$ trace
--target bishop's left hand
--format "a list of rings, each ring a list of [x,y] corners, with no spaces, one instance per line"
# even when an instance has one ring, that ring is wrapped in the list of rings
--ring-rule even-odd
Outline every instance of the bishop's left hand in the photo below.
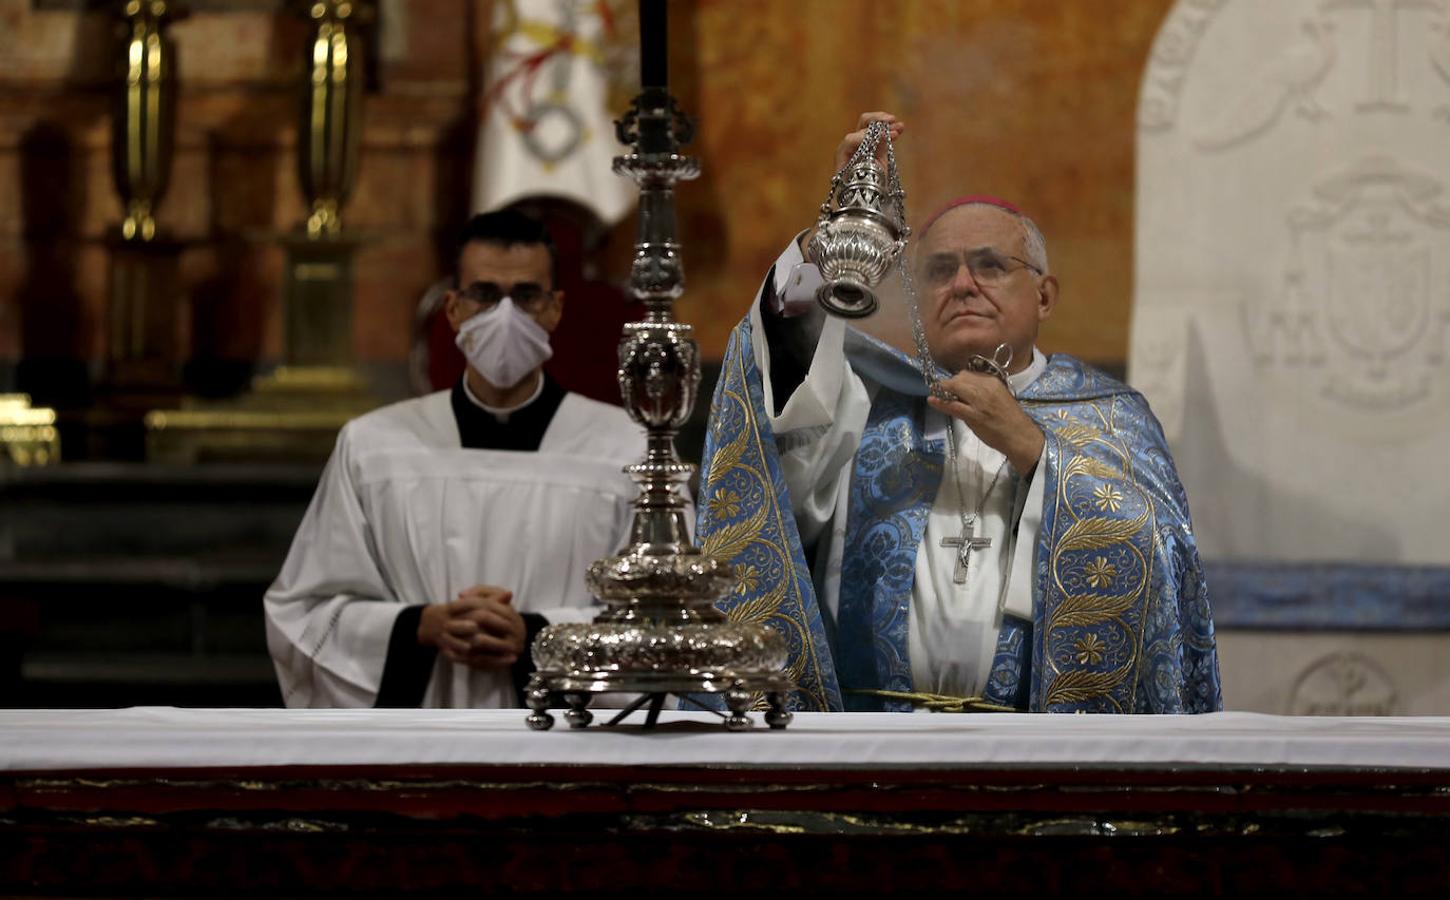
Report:
[[[1030,475],[1040,457],[1045,444],[1045,437],[1041,429],[1025,412],[1006,384],[994,375],[964,370],[939,383],[940,389],[956,399],[948,399],[938,396],[929,396],[928,401],[932,408],[962,421],[987,445],[1004,454],[1016,472],[1023,477]]]

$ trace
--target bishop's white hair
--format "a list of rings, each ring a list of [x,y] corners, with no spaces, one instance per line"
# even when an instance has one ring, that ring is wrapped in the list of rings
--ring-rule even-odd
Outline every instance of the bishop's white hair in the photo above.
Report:
[[[1019,214],[1014,214],[1023,226],[1026,256],[1027,260],[1039,269],[1041,275],[1048,275],[1050,271],[1045,238],[1035,222],[1029,217]]]
[[[1019,222],[1023,230],[1026,259],[1044,275],[1050,274],[1050,270],[1045,237],[1034,221],[1029,217],[1023,214],[993,203],[978,201],[974,201],[961,204],[962,207],[973,206],[983,206],[1003,212],[1011,216]]]

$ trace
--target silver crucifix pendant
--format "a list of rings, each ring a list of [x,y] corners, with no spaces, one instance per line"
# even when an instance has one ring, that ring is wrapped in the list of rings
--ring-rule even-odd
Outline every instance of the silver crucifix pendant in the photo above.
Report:
[[[956,552],[956,565],[953,578],[955,584],[966,584],[970,561],[970,554],[973,550],[989,548],[992,543],[992,538],[975,536],[975,516],[964,516],[962,520],[962,534],[957,537],[943,538],[940,546],[954,548]]]

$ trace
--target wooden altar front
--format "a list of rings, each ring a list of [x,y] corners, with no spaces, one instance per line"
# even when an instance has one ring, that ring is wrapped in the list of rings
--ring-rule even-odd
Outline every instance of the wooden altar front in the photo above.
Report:
[[[694,715],[660,728],[535,734],[524,730],[521,712],[300,712],[245,710],[123,710],[0,713],[0,894],[92,896],[285,896],[636,891],[648,888],[733,894],[780,890],[1030,893],[1444,892],[1450,877],[1450,720],[1293,719],[1237,714],[1191,718],[803,715],[784,733],[729,734]]]

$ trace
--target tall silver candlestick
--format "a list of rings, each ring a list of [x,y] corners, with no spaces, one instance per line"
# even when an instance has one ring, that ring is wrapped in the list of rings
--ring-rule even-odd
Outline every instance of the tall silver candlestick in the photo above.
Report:
[[[645,459],[626,470],[640,486],[629,543],[618,555],[595,562],[588,570],[585,583],[607,608],[591,624],[560,624],[543,629],[532,646],[536,670],[526,690],[530,728],[549,729],[555,720],[547,709],[563,701],[567,723],[579,729],[593,721],[588,707],[595,694],[621,692],[639,695],[609,725],[648,705],[646,725],[654,725],[669,695],[723,694],[726,727],[735,730],[751,727],[747,711],[758,702],[766,707],[765,721],[771,728],[784,728],[792,720],[784,699],[794,685],[783,672],[788,650],[782,636],[765,625],[730,622],[713,604],[737,585],[731,565],[701,552],[689,539],[683,490],[695,467],[679,460],[673,440],[693,407],[700,378],[698,350],[690,325],[675,321],[672,302],[683,292],[683,265],[674,205],[674,184],[699,176],[699,160],[678,153],[694,130],[665,88],[646,86],[626,115],[616,123],[620,142],[634,145],[634,153],[615,159],[614,172],[634,178],[640,188],[638,240],[631,275],[632,292],[647,306],[646,320],[626,325],[619,347],[619,381],[626,409],[648,432]],[[640,11],[659,14],[650,31],[663,41],[663,4],[644,2]],[[662,69],[657,61],[642,68],[647,73]]]

